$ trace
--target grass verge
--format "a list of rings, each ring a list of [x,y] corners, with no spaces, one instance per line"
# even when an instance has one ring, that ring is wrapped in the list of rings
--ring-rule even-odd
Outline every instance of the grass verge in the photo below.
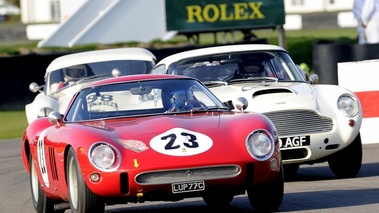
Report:
[[[0,111],[0,127],[1,125],[0,132],[0,140],[6,139],[21,138],[22,138],[23,133],[28,125],[26,115],[24,110],[20,110],[18,111]]]

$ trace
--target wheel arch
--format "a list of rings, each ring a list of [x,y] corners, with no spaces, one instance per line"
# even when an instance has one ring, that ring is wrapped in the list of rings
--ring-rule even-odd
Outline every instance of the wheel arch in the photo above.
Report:
[[[27,139],[23,141],[22,150],[22,157],[25,169],[26,169],[28,173],[30,173],[29,158],[31,154],[29,140]]]

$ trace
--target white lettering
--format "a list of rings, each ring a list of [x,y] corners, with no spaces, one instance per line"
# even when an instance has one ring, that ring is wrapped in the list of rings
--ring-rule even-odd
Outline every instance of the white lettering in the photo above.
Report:
[[[307,137],[309,138],[309,136],[295,136],[296,137],[292,137],[284,138],[280,139],[280,145],[282,148],[291,147],[297,147],[310,145],[309,144],[308,140],[307,142]],[[284,144],[283,142],[284,139]]]

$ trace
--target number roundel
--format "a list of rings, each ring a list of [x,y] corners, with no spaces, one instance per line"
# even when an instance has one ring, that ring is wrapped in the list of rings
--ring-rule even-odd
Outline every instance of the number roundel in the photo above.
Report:
[[[202,134],[203,133],[196,132],[181,128],[173,128],[163,133],[158,135],[151,139],[150,144],[151,148],[158,152],[166,155],[177,156],[189,156],[198,154],[202,153],[206,151],[212,147],[213,143],[212,139],[206,135]]]

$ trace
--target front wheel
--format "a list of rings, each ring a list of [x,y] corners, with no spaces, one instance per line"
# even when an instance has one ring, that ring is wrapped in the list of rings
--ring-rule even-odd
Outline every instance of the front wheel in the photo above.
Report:
[[[352,143],[342,150],[334,154],[329,158],[328,163],[330,168],[335,175],[339,178],[351,178],[355,177],[358,173],[361,167],[362,161],[362,144],[361,140],[360,133],[359,133]]]
[[[280,173],[273,183],[260,185],[251,187],[247,191],[249,200],[251,204],[255,209],[258,212],[273,212],[277,211],[281,204],[283,199],[284,193],[284,184],[283,165]]]
[[[299,164],[285,164],[284,166],[283,164],[284,174],[284,179],[288,181],[293,180],[295,178],[300,166]]]
[[[104,213],[105,205],[101,198],[90,191],[83,179],[82,175],[75,152],[74,152],[73,148],[70,148],[67,157],[66,165],[68,190],[69,194],[70,208],[73,213]]]
[[[54,204],[57,203],[53,200],[47,197],[43,191],[38,179],[36,167],[35,168],[31,154],[29,156],[30,176],[29,175],[30,180],[31,196],[33,205],[37,213],[48,213],[57,212],[62,213],[65,211],[54,211]]]

